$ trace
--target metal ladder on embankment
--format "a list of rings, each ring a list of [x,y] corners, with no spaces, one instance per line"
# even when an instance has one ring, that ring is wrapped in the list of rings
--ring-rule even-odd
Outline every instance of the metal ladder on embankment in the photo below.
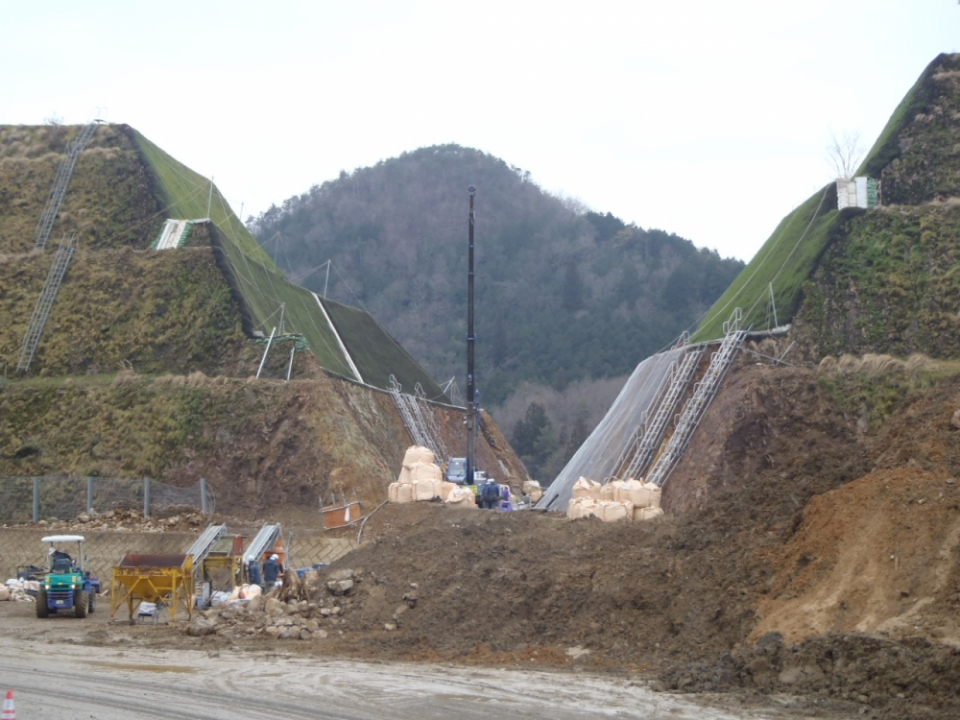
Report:
[[[439,465],[445,453],[443,446],[439,440],[439,433],[434,425],[433,433],[424,418],[416,398],[408,394],[402,393],[401,386],[394,376],[390,375],[388,389],[399,411],[404,424],[413,442],[417,445],[429,448],[434,454],[435,460]],[[423,393],[422,388],[417,384],[419,394]],[[433,421],[432,414],[429,421]]]
[[[38,230],[35,248],[44,249],[51,233],[60,205],[65,195],[72,173],[80,154],[95,132],[98,124],[94,122],[84,127],[79,136],[68,144],[66,148],[66,155],[58,168],[54,183],[38,224]]]
[[[695,387],[693,394],[684,406],[674,430],[663,451],[657,459],[647,477],[647,481],[662,487],[677,463],[682,457],[691,437],[716,393],[723,378],[731,366],[746,335],[746,330],[741,329],[742,314],[739,307],[728,322],[724,323],[724,337],[719,349],[712,355],[710,364],[704,376]]]
[[[697,347],[688,350],[680,361],[672,364],[667,389],[660,401],[652,418],[646,418],[637,430],[635,441],[627,447],[616,467],[622,467],[632,452],[633,456],[622,476],[624,478],[640,478],[643,472],[647,469],[662,441],[669,419],[674,417],[678,405],[695,373],[704,352],[702,348]]]
[[[74,242],[77,234],[73,234],[67,238],[66,242],[61,244],[55,256],[26,331],[22,345],[17,370],[26,372],[29,368],[47,319],[70,260],[75,250]]]

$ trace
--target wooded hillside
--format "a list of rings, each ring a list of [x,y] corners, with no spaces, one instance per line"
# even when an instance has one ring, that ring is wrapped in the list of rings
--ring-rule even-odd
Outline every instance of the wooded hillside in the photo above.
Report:
[[[591,212],[546,193],[531,181],[530,173],[482,152],[452,144],[420,149],[323,183],[261,215],[254,223],[255,234],[280,267],[306,287],[321,293],[327,280],[325,261],[333,260],[326,294],[332,299],[365,307],[440,381],[454,376],[464,388],[467,275],[468,185],[476,185],[476,313],[478,384],[484,404],[501,404],[522,381],[539,382],[561,389],[576,379],[616,377],[628,373],[639,360],[663,347],[699,318],[744,266],[667,232],[627,225],[613,215]]]

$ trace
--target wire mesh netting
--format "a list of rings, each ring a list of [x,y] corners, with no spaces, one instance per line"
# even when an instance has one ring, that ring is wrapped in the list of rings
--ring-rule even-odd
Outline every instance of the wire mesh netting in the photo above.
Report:
[[[204,509],[204,485],[203,480],[192,486],[183,488],[145,479],[126,479],[42,476],[38,477],[0,477],[0,523],[7,524],[29,523],[41,519],[68,520],[88,511],[103,512],[116,509],[141,509],[152,515],[183,507]],[[215,508],[212,494],[207,488],[206,511],[213,512]]]
[[[615,401],[602,420],[544,493],[536,507],[554,510],[564,510],[572,496],[573,486],[579,477],[584,476],[601,482],[617,470],[617,465],[627,444],[633,441],[636,430],[641,425],[643,414],[649,411],[671,369],[671,365],[685,352],[685,348],[678,348],[649,357],[639,364],[629,378]]]

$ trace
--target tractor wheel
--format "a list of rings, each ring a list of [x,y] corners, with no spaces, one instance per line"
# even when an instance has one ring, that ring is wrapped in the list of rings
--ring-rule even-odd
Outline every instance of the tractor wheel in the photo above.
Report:
[[[77,618],[85,618],[87,615],[89,600],[87,591],[82,590],[76,590],[74,598],[75,613]]]
[[[88,614],[93,614],[96,609],[97,594],[94,590],[89,592],[89,597]]]
[[[49,611],[47,603],[47,594],[45,589],[39,589],[37,595],[35,604],[36,614],[38,618],[47,618],[49,615]]]

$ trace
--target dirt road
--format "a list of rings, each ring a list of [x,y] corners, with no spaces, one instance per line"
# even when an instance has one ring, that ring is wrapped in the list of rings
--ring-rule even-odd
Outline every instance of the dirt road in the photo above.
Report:
[[[150,647],[162,635],[169,637],[170,626],[132,626],[110,623],[101,612],[85,620],[65,617],[37,620],[30,605],[0,602],[0,635],[9,651],[0,656],[0,690],[14,689],[17,718],[124,720],[131,718],[238,720],[267,717],[356,720],[507,717],[562,720],[601,716],[613,718],[735,720],[800,716],[740,707],[703,707],[686,698],[652,691],[645,683],[632,679],[592,674],[467,668],[430,664],[354,662],[228,648],[217,650],[174,650]]]

